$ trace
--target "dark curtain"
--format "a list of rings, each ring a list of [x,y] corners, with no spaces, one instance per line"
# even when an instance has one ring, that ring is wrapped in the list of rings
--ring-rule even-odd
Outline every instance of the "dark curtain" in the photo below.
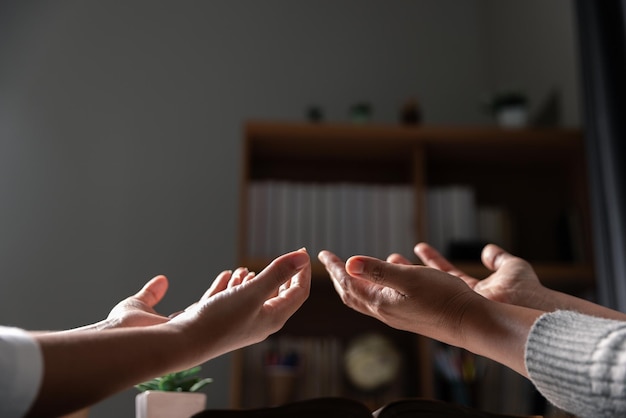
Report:
[[[626,193],[626,145],[626,0],[576,0],[576,11],[580,42],[580,54],[585,112],[584,122],[590,180],[592,222],[597,280],[598,302],[611,308],[626,312]]]

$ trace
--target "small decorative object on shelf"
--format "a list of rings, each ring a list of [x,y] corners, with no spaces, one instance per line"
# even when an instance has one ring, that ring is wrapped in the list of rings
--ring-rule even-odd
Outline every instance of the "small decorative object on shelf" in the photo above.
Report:
[[[521,92],[512,90],[510,91],[505,91],[496,94],[488,101],[487,106],[490,112],[494,115],[499,126],[510,128],[519,128],[527,126],[528,120],[528,99],[526,95]]]
[[[399,117],[401,125],[419,125],[422,120],[422,111],[421,107],[419,103],[416,98],[411,98],[406,101],[402,106],[400,110],[400,117]]]
[[[354,123],[359,123],[370,122],[372,115],[372,107],[370,103],[366,102],[358,102],[353,105],[350,109],[350,120]]]
[[[197,392],[206,385],[212,382],[212,378],[203,378],[196,376],[202,368],[198,366],[187,370],[168,374],[134,386],[142,392],[136,396],[136,418],[158,418],[162,417],[175,418],[186,418],[205,409],[206,405],[206,394]]]
[[[315,123],[319,123],[323,121],[324,117],[323,111],[321,107],[316,105],[313,105],[307,108],[307,120],[310,122]]]

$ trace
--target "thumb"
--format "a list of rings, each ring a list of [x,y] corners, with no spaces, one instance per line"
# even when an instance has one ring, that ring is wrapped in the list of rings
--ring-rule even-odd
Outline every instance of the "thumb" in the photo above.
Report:
[[[401,291],[406,281],[403,277],[413,269],[420,266],[415,266],[391,263],[380,260],[376,258],[364,256],[352,256],[346,262],[346,270],[350,276],[366,279],[382,286],[390,287]]]
[[[150,307],[154,307],[162,300],[166,293],[168,288],[168,281],[166,277],[162,275],[160,275],[153,278],[147,283],[144,286],[140,291],[132,297],[141,301]]]
[[[499,270],[506,262],[513,260],[518,258],[512,255],[504,250],[498,246],[494,244],[489,244],[485,246],[481,254],[482,261],[485,266],[489,269],[493,271]]]
[[[310,258],[305,249],[300,250],[285,254],[275,259],[262,271],[252,280],[248,282],[252,286],[258,286],[263,298],[276,291],[282,284],[286,282],[299,272],[310,265]]]

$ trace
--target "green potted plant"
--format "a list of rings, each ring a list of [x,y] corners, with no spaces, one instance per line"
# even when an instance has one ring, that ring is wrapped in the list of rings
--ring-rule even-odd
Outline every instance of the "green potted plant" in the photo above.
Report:
[[[186,418],[205,409],[206,405],[206,393],[197,392],[211,382],[212,378],[203,378],[197,375],[201,370],[200,365],[189,369],[164,375],[139,384],[135,386],[141,393],[136,396],[136,418],[157,418],[161,417],[176,418]]]

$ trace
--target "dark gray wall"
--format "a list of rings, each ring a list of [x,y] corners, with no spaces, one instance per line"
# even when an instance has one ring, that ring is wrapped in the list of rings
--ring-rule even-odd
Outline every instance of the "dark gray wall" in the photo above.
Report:
[[[32,329],[57,329],[73,327],[102,319],[116,302],[136,291],[150,277],[162,273],[171,278],[170,292],[159,308],[165,314],[182,308],[199,296],[219,271],[234,267],[237,229],[239,162],[242,123],[248,118],[301,119],[308,104],[322,105],[329,120],[345,120],[349,106],[360,99],[373,103],[375,121],[395,122],[398,107],[407,97],[416,95],[423,104],[426,123],[480,124],[490,122],[478,106],[482,94],[493,87],[494,73],[506,69],[504,51],[489,44],[497,6],[488,0],[350,1],[295,2],[284,0],[256,1],[120,1],[68,0],[60,2],[3,2],[0,30],[0,282],[0,322]],[[229,356],[207,363],[204,372],[216,379],[209,391],[210,406],[228,406]],[[133,389],[93,407],[92,417],[134,417]],[[572,38],[548,44],[549,49],[571,48]],[[550,2],[552,8],[569,9],[569,1]],[[570,61],[565,74],[550,75],[557,80],[575,72]],[[576,84],[571,82],[569,97],[577,97]],[[555,64],[547,59],[536,66],[550,68]],[[530,49],[545,45],[537,41]]]

